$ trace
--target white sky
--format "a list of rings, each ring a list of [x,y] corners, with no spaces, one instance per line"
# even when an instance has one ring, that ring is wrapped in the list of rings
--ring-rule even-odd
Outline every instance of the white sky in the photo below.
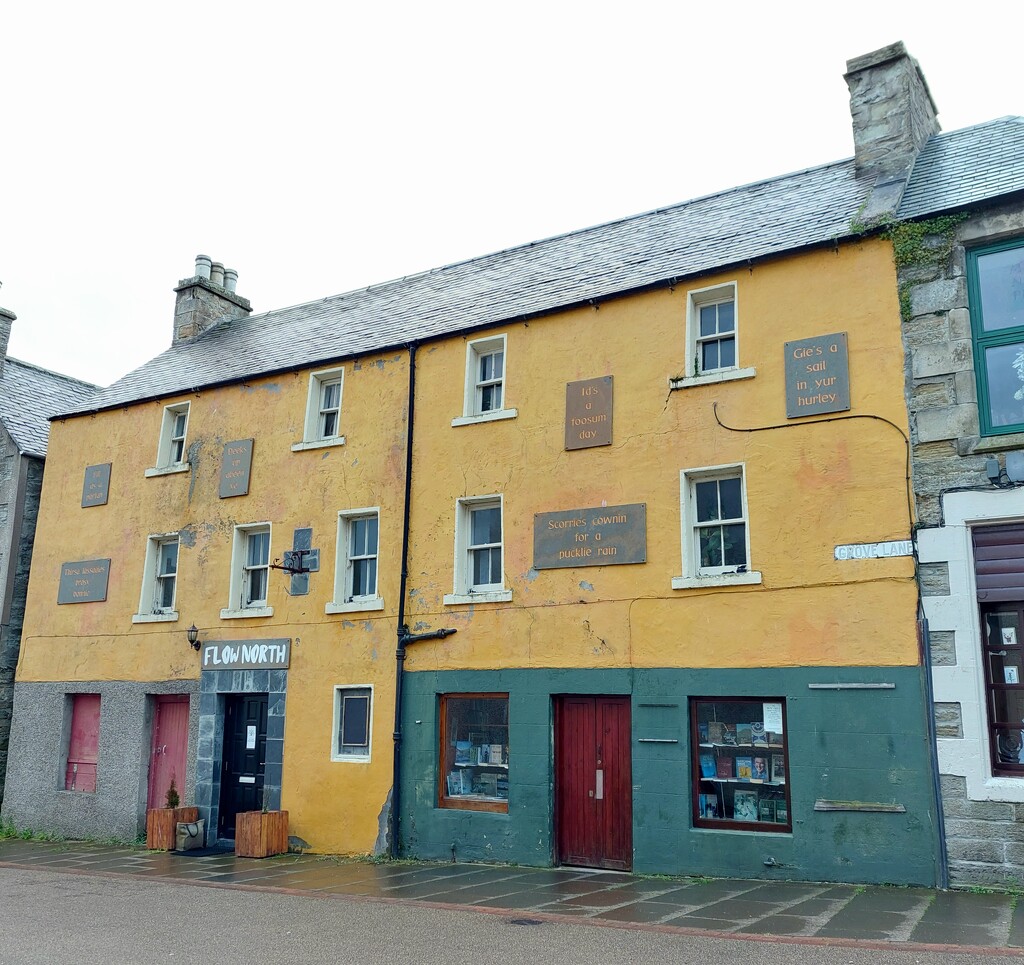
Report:
[[[170,345],[175,284],[191,274],[199,251],[239,271],[238,290],[259,314],[852,155],[845,61],[900,39],[922,65],[946,131],[1024,111],[1020,66],[1024,3],[996,0],[970,7],[900,2],[654,3],[562,0],[471,3],[166,2],[33,2],[9,4],[0,21],[0,91],[0,304],[17,314],[9,347],[11,356],[106,385]]]

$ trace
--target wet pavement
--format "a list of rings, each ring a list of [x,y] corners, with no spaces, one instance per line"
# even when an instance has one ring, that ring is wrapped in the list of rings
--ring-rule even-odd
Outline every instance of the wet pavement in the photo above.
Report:
[[[230,852],[200,856],[76,842],[47,842],[0,839],[0,866],[61,872],[151,878],[213,886],[357,900],[391,901],[508,914],[513,920],[570,918],[608,926],[710,934],[815,944],[899,944],[934,950],[960,950],[1024,958],[1024,903],[1011,894],[820,883],[654,877],[566,868],[543,869],[492,865],[411,862],[377,863],[365,860],[292,854],[263,859],[238,858]]]

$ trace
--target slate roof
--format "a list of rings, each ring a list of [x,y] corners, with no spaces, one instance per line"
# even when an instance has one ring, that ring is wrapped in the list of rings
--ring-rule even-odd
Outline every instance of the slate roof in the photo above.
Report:
[[[439,336],[499,324],[806,247],[828,243],[851,234],[850,225],[869,197],[870,182],[856,178],[852,158],[767,180],[337,296],[218,325],[192,341],[175,346],[98,393],[88,404],[68,410],[68,414],[98,410],[248,377],[331,362]],[[918,158],[899,212],[901,217],[919,217],[1024,189],[1024,118],[1007,118],[931,138]]]
[[[46,457],[50,417],[58,413],[80,407],[96,394],[97,386],[8,357],[4,362],[0,382],[0,421],[10,434],[22,454],[42,458]]]

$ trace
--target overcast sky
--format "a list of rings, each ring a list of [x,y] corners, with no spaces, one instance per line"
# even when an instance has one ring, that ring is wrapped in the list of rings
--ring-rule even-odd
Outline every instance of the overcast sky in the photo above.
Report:
[[[170,345],[175,284],[190,274],[200,251],[238,271],[238,293],[250,299],[255,313],[297,304],[852,155],[845,60],[902,39],[925,72],[945,131],[1024,111],[1020,49],[1024,4],[1002,0],[957,9],[907,2],[731,4],[562,2],[454,3],[164,2],[46,2],[9,4],[0,21],[3,102],[0,213],[0,305],[16,313],[10,355],[105,385]]]

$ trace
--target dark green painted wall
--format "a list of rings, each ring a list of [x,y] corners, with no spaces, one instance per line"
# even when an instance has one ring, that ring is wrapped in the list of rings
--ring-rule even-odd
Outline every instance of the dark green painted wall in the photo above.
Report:
[[[935,885],[938,841],[923,688],[920,668],[769,668],[765,669],[513,670],[408,673],[404,706],[403,785],[400,844],[403,855],[434,859],[462,861],[493,861],[543,866],[553,864],[553,694],[631,694],[632,708],[634,871],[638,873]],[[690,697],[734,697],[784,697],[787,707],[792,835],[692,828],[688,703]],[[437,808],[438,694],[461,692],[509,692],[510,797],[507,815]],[[817,799],[899,803],[907,813],[815,812]],[[895,683],[892,690],[816,690],[809,683]],[[678,739],[678,743],[639,743],[640,738]]]

